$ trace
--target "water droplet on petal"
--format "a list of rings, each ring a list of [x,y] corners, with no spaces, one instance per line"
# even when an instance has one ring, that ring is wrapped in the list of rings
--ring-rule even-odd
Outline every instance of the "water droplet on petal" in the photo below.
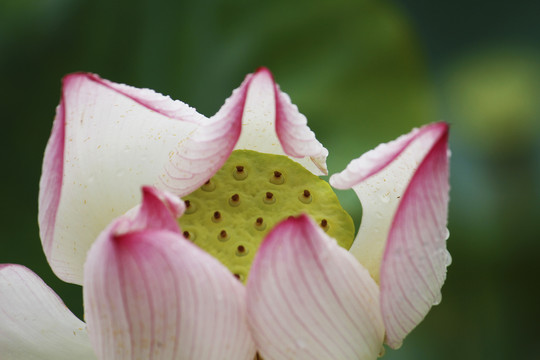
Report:
[[[442,300],[442,295],[440,291],[436,294],[435,300],[434,298],[433,305],[435,306],[440,304]]]
[[[448,239],[450,235],[449,229],[447,228],[445,228],[444,237],[445,242],[447,239],[448,241]]]
[[[445,264],[447,267],[451,265],[452,261],[452,257],[448,250],[446,250],[445,255],[446,255]]]

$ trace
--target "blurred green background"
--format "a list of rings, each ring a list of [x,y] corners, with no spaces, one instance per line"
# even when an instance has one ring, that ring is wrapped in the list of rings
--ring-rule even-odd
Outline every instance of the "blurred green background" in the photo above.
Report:
[[[512,1],[462,0],[435,2],[424,0],[366,1],[211,1],[5,0],[0,1],[0,101],[2,112],[2,201],[0,262],[25,264],[43,278],[78,316],[82,315],[81,288],[58,280],[49,268],[42,251],[37,228],[37,196],[42,157],[60,94],[60,78],[71,71],[90,71],[117,82],[151,88],[192,105],[205,115],[212,115],[248,73],[263,65],[272,69],[276,80],[309,119],[311,127],[330,151],[329,166],[331,172],[341,171],[352,158],[419,125],[442,119],[451,123],[451,196],[448,245],[453,259],[443,291],[443,300],[408,337],[399,351],[388,350],[384,359],[539,359],[538,345],[540,252],[538,224],[540,219],[540,28],[538,21],[540,2],[521,0]],[[346,208],[359,220],[360,206],[351,192],[339,193]]]

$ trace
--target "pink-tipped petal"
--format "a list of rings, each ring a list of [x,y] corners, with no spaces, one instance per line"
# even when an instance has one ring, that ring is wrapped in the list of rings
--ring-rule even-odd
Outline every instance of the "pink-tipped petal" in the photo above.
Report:
[[[379,305],[379,289],[366,270],[345,250],[329,237],[305,214],[297,218],[291,218],[281,223],[267,236],[257,254],[250,272],[247,287],[247,298],[248,318],[258,350],[265,360],[281,359],[376,359],[382,347],[384,331]]]
[[[115,235],[125,234],[131,232],[151,229],[166,230],[173,232],[181,233],[176,219],[182,215],[185,209],[185,203],[181,201],[178,197],[168,192],[162,191],[150,186],[143,186],[142,189],[143,196],[141,205],[135,207],[126,213],[127,214],[118,220],[115,229]]]
[[[39,206],[38,217],[40,236],[45,254],[51,254],[54,241],[54,237],[56,220],[62,187],[62,181],[64,169],[65,117],[65,112],[64,101],[62,98],[57,108],[52,130],[45,151],[42,167],[42,174],[40,179],[38,201]]]
[[[62,301],[39,277],[26,267],[20,265],[6,264],[0,264],[0,359],[5,360],[49,360],[96,359],[88,338],[85,324],[72,314]]]
[[[223,165],[233,150],[242,130],[242,116],[246,100],[247,91],[253,77],[248,75],[240,87],[234,91],[231,96],[214,116],[203,123],[183,142],[179,145],[171,156],[164,173],[159,180],[162,187],[180,196],[191,193],[214,175]]]
[[[40,184],[39,219],[42,243],[50,265],[58,276],[68,282],[82,284],[82,268],[88,249],[99,233],[113,219],[139,203],[139,189],[142,184],[156,184],[165,171],[165,167],[175,150],[205,119],[189,106],[146,89],[138,89],[104,80],[95,75],[78,73],[66,76],[63,81],[62,97],[45,154]]]
[[[142,205],[137,213],[115,220],[99,237],[90,250],[85,267],[84,289],[85,315],[88,325],[90,339],[100,359],[238,359],[252,360],[255,355],[255,347],[248,328],[245,309],[245,289],[221,263],[185,239],[176,231],[170,231],[166,217],[172,218],[166,203],[160,206],[158,200],[163,197],[145,189]],[[163,228],[155,227],[156,223],[165,224]],[[153,210],[151,215],[144,209]],[[160,221],[154,218],[163,217]],[[154,217],[150,222],[149,216]]]
[[[306,117],[299,112],[296,106],[292,104],[288,95],[280,91],[269,70],[261,67],[255,74],[247,76],[253,78],[248,86],[247,98],[242,120],[242,133],[235,148],[253,150],[261,152],[289,156],[317,175],[327,175],[326,160],[328,152],[316,138],[314,134],[308,127]]]
[[[379,282],[381,263],[388,236],[393,219],[405,191],[413,175],[424,158],[441,136],[449,130],[446,123],[434,123],[410,132],[387,144],[383,144],[352,161],[343,172],[333,175],[330,179],[330,184],[335,187],[341,189],[353,188],[362,203],[363,213],[360,228],[350,251],[368,270],[374,279]]]
[[[374,149],[367,152],[358,158],[350,162],[346,169],[340,173],[332,175],[330,181],[333,187],[340,189],[349,189],[360,183],[369,177],[376,174],[387,166],[397,158],[406,148],[411,142],[419,136],[421,132],[426,130],[427,126],[422,129],[413,129],[410,133],[403,135],[396,139],[390,142],[380,144]]]
[[[449,196],[448,132],[446,126],[438,135],[428,153],[418,167],[401,200],[392,224],[382,262],[380,278],[381,298],[381,308],[386,329],[386,343],[393,348],[399,347],[407,334],[421,322],[432,306],[438,304],[441,299],[441,289],[446,277],[446,269],[450,262],[450,256],[445,248],[448,232],[446,227]]]

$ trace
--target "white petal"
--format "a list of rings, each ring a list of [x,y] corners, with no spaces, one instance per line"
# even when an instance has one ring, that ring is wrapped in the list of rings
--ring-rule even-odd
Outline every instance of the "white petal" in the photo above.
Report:
[[[56,274],[65,281],[82,284],[82,268],[88,249],[97,236],[112,219],[136,205],[140,200],[140,186],[144,184],[155,184],[164,173],[165,167],[175,150],[205,119],[194,110],[181,102],[171,100],[150,90],[142,90],[109,82],[91,74],[72,74],[64,79],[62,96],[45,156],[40,187],[39,215],[40,229],[43,246],[49,262]]]
[[[330,179],[330,185],[340,189],[353,188],[361,202],[363,211],[362,220],[359,231],[350,251],[368,270],[373,278],[378,282],[382,258],[391,225],[398,206],[407,187],[419,164],[427,154],[442,132],[447,131],[447,125],[443,123],[434,123],[413,131],[387,144],[383,144],[352,161],[343,172],[333,175]]]
[[[17,360],[21,359],[30,360],[51,360],[96,359],[88,338],[85,324],[72,314],[57,295],[35,274],[24,266],[8,264],[0,264],[0,359],[5,360]]]
[[[307,125],[307,118],[299,112],[296,106],[292,104],[288,95],[280,91],[269,70],[261,67],[252,77],[249,87],[242,122],[242,133],[234,149],[248,149],[270,154],[287,155],[317,175],[327,175],[326,160],[328,152],[316,138],[314,134]]]
[[[248,317],[257,347],[265,360],[302,359],[376,359],[382,347],[384,331],[378,300],[379,294],[378,287],[369,274],[347,251],[337,245],[336,240],[329,238],[306,214],[296,218],[291,218],[276,226],[265,239],[256,256],[248,279],[247,292]]]
[[[381,266],[380,280],[381,294],[381,308],[387,333],[386,341],[391,348],[398,348],[407,334],[420,323],[432,307],[441,301],[441,288],[446,278],[446,269],[449,264],[449,255],[446,249],[448,204],[449,197],[447,131],[444,131],[438,138],[416,171],[403,196],[395,216],[388,238]]]

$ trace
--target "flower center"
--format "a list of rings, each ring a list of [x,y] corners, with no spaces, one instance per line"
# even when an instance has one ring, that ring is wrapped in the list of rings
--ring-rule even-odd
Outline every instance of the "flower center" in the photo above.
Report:
[[[221,261],[242,282],[246,281],[255,254],[264,237],[279,222],[288,217],[305,213],[311,216],[329,236],[335,238],[342,247],[349,249],[354,239],[355,228],[352,219],[341,206],[337,197],[328,183],[313,174],[297,163],[285,156],[265,154],[246,150],[235,150],[222,168],[208,181],[197,190],[184,198],[186,205],[186,213],[178,220],[184,236]]]

